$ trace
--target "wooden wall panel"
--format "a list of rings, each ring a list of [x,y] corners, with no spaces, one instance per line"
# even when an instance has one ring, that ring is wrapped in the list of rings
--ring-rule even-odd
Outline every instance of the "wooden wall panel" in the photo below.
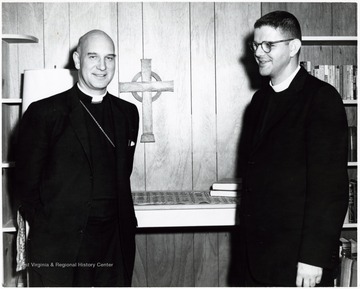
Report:
[[[8,44],[4,42],[2,44],[2,79],[3,98],[18,98],[20,95],[20,77],[18,69],[19,65],[18,58],[18,49],[16,44]],[[17,6],[12,4],[6,3],[2,3],[2,34],[14,34],[18,33],[18,19]]]
[[[18,45],[19,55],[18,54],[19,68],[19,73],[23,73],[25,69],[40,69],[44,68],[44,25],[43,21],[44,17],[43,13],[44,9],[44,3],[19,3],[18,6],[18,32],[22,34],[34,36],[39,39],[38,43],[22,45]]]
[[[141,60],[143,57],[143,43],[142,14],[142,3],[137,3],[128,2],[124,3],[118,3],[118,52],[119,81],[122,82],[130,82],[133,78],[141,69]],[[146,187],[145,178],[145,162],[144,147],[146,146],[138,141],[134,161],[133,171],[131,177],[131,186],[133,191],[144,191]],[[131,93],[121,93],[119,96],[123,99],[133,103],[137,106],[140,115],[139,134],[139,141],[142,131],[142,104],[135,99]]]
[[[154,265],[152,264],[148,264],[147,259],[147,234],[137,232],[136,237],[136,251],[135,262],[132,281],[132,287],[148,287],[147,273],[147,269],[148,265]]]
[[[191,85],[192,107],[192,142],[193,164],[193,190],[208,190],[211,185],[216,179],[216,110],[215,103],[216,99],[215,90],[215,34],[214,3],[190,3],[191,47]]]
[[[194,261],[193,250],[194,252],[193,242],[194,242],[192,233],[177,233],[176,230],[171,230],[169,233],[155,234],[147,233],[147,240],[148,245],[147,254],[147,265],[148,286],[153,287],[194,287]]]
[[[215,2],[216,24],[216,78],[217,112],[217,136],[218,178],[233,177],[236,173],[236,160],[238,143],[241,130],[243,112],[250,100],[254,92],[251,88],[251,83],[246,70],[250,68],[242,66],[242,60],[253,56],[245,55],[248,53],[247,44],[247,40],[253,29],[253,24],[260,15],[260,3],[227,3]]]
[[[44,34],[45,68],[66,68],[73,67],[73,62],[72,58],[70,54],[70,37],[69,33],[70,29],[69,12],[69,3],[44,3]]]
[[[195,285],[196,287],[201,286],[211,287],[215,287],[219,286],[219,270],[218,233],[209,232],[211,233],[204,232],[206,233],[194,233],[194,263]]]
[[[190,84],[189,3],[153,3],[145,2],[144,7],[143,23],[144,31],[144,57],[152,59],[152,71],[156,72],[163,80],[173,80],[175,84],[174,92],[163,93],[157,101],[153,103],[153,126],[156,142],[147,144],[145,157],[146,173],[146,189],[151,190],[192,190],[191,137],[191,109]]]
[[[145,144],[146,190],[192,190],[191,145],[191,114],[190,79],[189,3],[143,3],[144,57],[152,59],[152,71],[156,72],[163,80],[174,80],[175,86],[175,92],[163,93],[157,101],[153,103],[153,112],[155,143]],[[148,234],[147,238],[148,286],[193,286],[194,282],[193,243],[193,233],[177,233],[165,234]]]
[[[89,3],[73,2],[70,5],[70,45],[71,49],[76,48],[79,38],[87,32],[93,29],[100,29],[106,32],[113,40],[116,46],[117,40],[117,4],[110,2],[93,2]],[[113,81],[109,85],[108,89],[111,94],[118,95],[118,76],[116,71]]]

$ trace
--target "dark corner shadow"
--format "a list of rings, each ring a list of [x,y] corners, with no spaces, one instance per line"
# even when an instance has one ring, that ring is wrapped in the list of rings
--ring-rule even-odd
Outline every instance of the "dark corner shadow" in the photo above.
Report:
[[[241,253],[243,252],[241,246],[241,233],[238,227],[239,219],[239,205],[236,212],[237,218],[237,225],[233,231],[232,229],[230,240],[231,252],[229,274],[228,273],[227,283],[232,287],[238,287],[243,285],[240,275],[241,275]],[[245,70],[249,83],[249,88],[253,90],[258,90],[261,86],[264,79],[260,75],[258,71],[258,66],[254,57],[253,53],[250,49],[248,43],[253,40],[253,33],[244,38],[244,46],[245,48],[244,53],[239,59],[239,65],[243,66]],[[239,138],[236,157],[236,164],[235,175],[240,178],[242,174],[241,165],[241,153],[243,145],[243,137],[244,133],[242,129]],[[244,127],[245,122],[247,122],[247,115],[248,107],[246,107],[243,114],[242,119],[242,128]]]

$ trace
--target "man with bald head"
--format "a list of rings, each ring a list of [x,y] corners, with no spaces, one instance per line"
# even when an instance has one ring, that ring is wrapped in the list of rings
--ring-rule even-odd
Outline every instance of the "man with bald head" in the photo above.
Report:
[[[28,241],[30,286],[41,287],[80,287],[130,286],[135,257],[135,229],[137,224],[131,195],[130,180],[138,131],[139,116],[135,106],[108,93],[107,88],[115,73],[116,61],[115,47],[112,40],[104,31],[92,30],[81,37],[73,57],[78,74],[78,83],[69,90],[31,104],[25,113],[20,125],[16,164],[17,192],[21,202],[20,211],[28,222],[30,228]]]

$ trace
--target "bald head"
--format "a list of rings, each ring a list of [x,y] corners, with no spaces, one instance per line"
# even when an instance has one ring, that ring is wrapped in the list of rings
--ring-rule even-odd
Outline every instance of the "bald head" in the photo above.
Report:
[[[82,36],[79,39],[77,48],[77,52],[80,53],[81,53],[82,46],[83,48],[88,42],[99,41],[107,41],[112,44],[114,51],[115,49],[114,43],[110,36],[106,33],[104,31],[95,29],[96,30],[92,30],[86,33]]]
[[[100,30],[91,30],[82,36],[79,40],[77,49],[73,55],[75,66],[78,71],[79,83],[80,87],[84,89],[89,95],[100,95],[106,92],[108,84],[111,82],[115,72],[115,48],[113,40],[104,32]]]

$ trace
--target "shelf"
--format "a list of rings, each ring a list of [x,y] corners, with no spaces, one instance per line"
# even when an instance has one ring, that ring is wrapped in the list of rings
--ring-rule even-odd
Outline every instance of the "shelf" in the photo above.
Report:
[[[5,233],[12,233],[17,231],[15,225],[15,220],[9,220],[2,228],[2,232]]]
[[[357,43],[357,37],[355,36],[306,36],[302,37],[302,43],[305,45],[356,45]]]
[[[344,229],[349,229],[354,228],[352,229],[357,229],[357,223],[344,223],[343,226]]]
[[[224,205],[218,204],[214,204],[212,205],[149,205],[141,206],[135,205],[135,212],[138,223],[138,228],[165,227],[192,227],[215,226],[234,226],[237,224],[236,217],[236,204],[230,204]]]
[[[20,104],[22,103],[22,99],[16,98],[2,98],[1,101],[2,104]]]
[[[2,40],[8,43],[37,43],[39,42],[38,38],[34,37],[35,36],[16,34],[2,34]]]
[[[15,167],[15,162],[5,162],[7,163],[2,163],[2,168],[11,168]]]
[[[356,167],[357,166],[357,162],[348,162],[348,166],[352,167]]]
[[[343,102],[345,105],[357,105],[357,99],[353,100],[348,100],[344,99]]]

